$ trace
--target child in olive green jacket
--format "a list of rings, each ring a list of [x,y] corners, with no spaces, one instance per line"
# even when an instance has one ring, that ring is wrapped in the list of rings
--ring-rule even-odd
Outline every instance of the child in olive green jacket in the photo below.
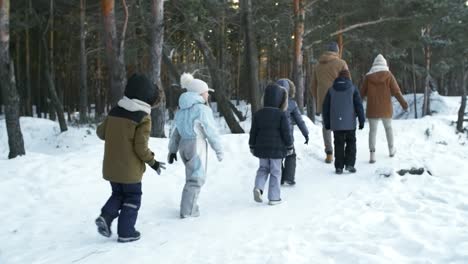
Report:
[[[140,233],[134,229],[141,202],[141,180],[147,164],[160,174],[161,169],[165,169],[164,164],[155,160],[153,152],[147,147],[151,129],[151,108],[159,99],[159,94],[155,86],[145,76],[134,74],[128,81],[123,98],[118,103],[109,113],[103,122],[97,127],[97,134],[99,138],[105,141],[105,147],[103,165],[103,178],[111,183],[112,194],[101,210],[101,214],[95,221],[100,234],[107,237],[111,237],[111,222],[118,217],[118,242],[130,242],[140,239]]]

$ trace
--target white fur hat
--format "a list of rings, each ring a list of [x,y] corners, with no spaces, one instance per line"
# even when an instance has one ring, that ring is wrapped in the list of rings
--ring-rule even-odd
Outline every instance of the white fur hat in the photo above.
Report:
[[[181,76],[180,82],[183,89],[184,88],[188,90],[186,91],[193,92],[200,94],[210,91],[214,91],[215,90],[209,88],[206,82],[203,81],[199,79],[194,78],[190,73],[183,73]]]
[[[373,66],[388,66],[387,63],[386,59],[383,57],[384,56],[380,54],[374,59]]]

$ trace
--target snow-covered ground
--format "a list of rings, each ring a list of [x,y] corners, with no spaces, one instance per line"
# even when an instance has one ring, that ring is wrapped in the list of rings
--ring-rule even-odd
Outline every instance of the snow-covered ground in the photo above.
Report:
[[[307,122],[310,132],[310,144],[306,146],[299,131],[294,131],[298,156],[297,186],[282,188],[283,204],[274,207],[255,203],[252,198],[252,188],[258,160],[250,155],[247,142],[248,135],[224,135],[225,159],[219,164],[211,151],[208,166],[208,178],[200,197],[201,217],[192,219],[179,219],[178,208],[184,181],[184,168],[181,162],[168,166],[161,176],[149,169],[144,177],[142,206],[136,228],[142,232],[142,240],[127,244],[117,244],[115,235],[110,239],[100,236],[96,231],[94,220],[110,193],[109,184],[101,178],[101,165],[103,153],[103,142],[97,139],[93,128],[71,128],[67,133],[59,134],[58,124],[42,119],[22,118],[21,123],[28,155],[7,161],[8,148],[4,119],[0,120],[0,220],[0,264],[26,263],[188,263],[192,264],[219,263],[267,263],[271,264],[332,263],[468,263],[468,140],[465,134],[455,134],[452,124],[460,98],[439,97],[446,112],[431,117],[393,121],[398,153],[393,159],[388,157],[383,127],[378,128],[377,163],[369,165],[367,145],[368,127],[358,133],[357,174],[335,175],[333,166],[323,162],[321,127]],[[159,160],[166,160],[168,139],[151,139],[150,145]],[[395,171],[421,166],[427,170],[424,174],[399,176]],[[243,127],[250,127],[247,120]]]

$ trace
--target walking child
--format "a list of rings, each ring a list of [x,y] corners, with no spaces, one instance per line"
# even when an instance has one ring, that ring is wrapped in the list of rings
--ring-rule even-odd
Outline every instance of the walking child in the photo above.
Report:
[[[286,111],[288,107],[288,95],[285,89],[276,84],[270,84],[265,88],[264,99],[264,107],[256,112],[253,117],[249,141],[250,149],[253,155],[259,158],[259,168],[256,175],[255,186],[253,192],[255,201],[260,203],[264,201],[262,197],[265,185],[269,177],[269,182],[268,197],[270,205],[275,205],[281,203],[280,183],[282,167],[282,159],[293,153],[293,141],[290,130],[288,117]]]
[[[200,215],[199,207],[197,202],[201,188],[204,184],[206,179],[207,153],[208,143],[215,152],[219,162],[223,160],[223,151],[220,138],[215,123],[212,110],[208,105],[208,90],[212,91],[204,81],[194,78],[189,73],[184,73],[181,77],[181,86],[188,90],[179,97],[179,109],[176,114],[175,119],[175,127],[170,137],[168,162],[171,164],[178,159],[176,154],[178,151],[186,169],[186,182],[182,194],[180,209],[180,218],[197,217]]]
[[[365,121],[364,111],[361,98],[357,89],[352,83],[350,79],[350,75],[348,70],[344,70],[339,72],[339,77],[334,81],[333,85],[328,91],[324,100],[323,107],[323,119],[325,128],[333,131],[334,138],[335,158],[335,168],[337,174],[343,174],[343,168],[352,173],[356,172],[355,166],[356,156],[356,116],[359,120],[359,129],[363,129]]]
[[[147,147],[151,129],[151,107],[160,100],[159,94],[155,85],[143,75],[135,74],[128,79],[123,98],[112,108],[108,115],[97,128],[97,134],[99,138],[105,141],[105,147],[103,165],[103,178],[111,183],[112,194],[101,210],[101,214],[95,221],[99,233],[106,237],[111,237],[111,225],[113,220],[118,217],[118,242],[130,242],[140,239],[140,233],[134,229],[141,202],[141,181],[146,168],[145,163],[155,170],[160,175],[161,169],[165,169],[164,163],[155,160],[153,152]]]
[[[305,139],[305,144],[308,144],[309,138],[308,136],[309,132],[305,124],[299,111],[298,105],[294,99],[295,95],[295,87],[294,83],[290,80],[285,78],[286,79],[278,79],[277,84],[284,88],[288,93],[288,105],[287,110],[288,122],[291,135],[294,143],[294,125],[297,124],[301,132]],[[294,149],[291,155],[286,156],[282,169],[281,185],[285,184],[292,185],[296,184],[295,180],[296,162],[296,154]]]
[[[372,67],[366,75],[362,85],[361,94],[362,98],[367,100],[366,116],[369,122],[370,127],[369,132],[369,137],[370,163],[375,163],[376,161],[375,155],[376,147],[376,138],[378,123],[382,121],[385,131],[387,141],[389,156],[394,157],[396,153],[396,149],[394,145],[394,139],[392,125],[393,110],[392,99],[393,95],[397,99],[404,111],[407,111],[408,105],[402,94],[399,86],[394,76],[389,69],[386,59],[380,54],[374,59]]]

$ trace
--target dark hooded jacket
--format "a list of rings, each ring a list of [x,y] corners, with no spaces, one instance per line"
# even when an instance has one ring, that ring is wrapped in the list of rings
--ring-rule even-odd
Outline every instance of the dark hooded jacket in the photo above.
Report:
[[[323,122],[326,129],[330,129],[335,131],[356,130],[356,117],[358,117],[360,125],[365,123],[365,117],[361,98],[357,89],[349,78],[339,77],[334,82],[333,87],[328,90],[324,101],[322,110]]]
[[[298,106],[296,102],[293,98],[295,97],[295,87],[291,80],[285,79],[281,79],[277,81],[277,84],[285,88],[288,93],[288,104],[287,113],[289,124],[290,131],[294,142],[294,124],[297,124],[300,130],[304,137],[304,138],[308,138],[309,132],[300,112]]]
[[[126,102],[132,103],[131,99],[136,99],[146,104],[145,107],[141,107],[120,103],[112,108],[108,115],[104,120],[97,128],[97,133],[98,137],[105,141],[105,147],[103,165],[103,178],[112,182],[128,184],[137,183],[141,182],[142,177],[145,170],[145,164],[154,165],[154,155],[148,147],[148,142],[151,129],[151,118],[149,114],[141,109],[148,111],[151,107],[159,98],[156,87],[143,75],[135,74],[128,80],[124,95],[128,98]]]
[[[250,147],[253,151],[255,157],[267,159],[281,159],[286,157],[287,151],[293,147],[293,142],[286,110],[288,106],[287,93],[285,89],[276,84],[270,84],[265,88],[264,99],[264,107],[256,112],[252,119],[252,124],[250,134],[249,143]]]

